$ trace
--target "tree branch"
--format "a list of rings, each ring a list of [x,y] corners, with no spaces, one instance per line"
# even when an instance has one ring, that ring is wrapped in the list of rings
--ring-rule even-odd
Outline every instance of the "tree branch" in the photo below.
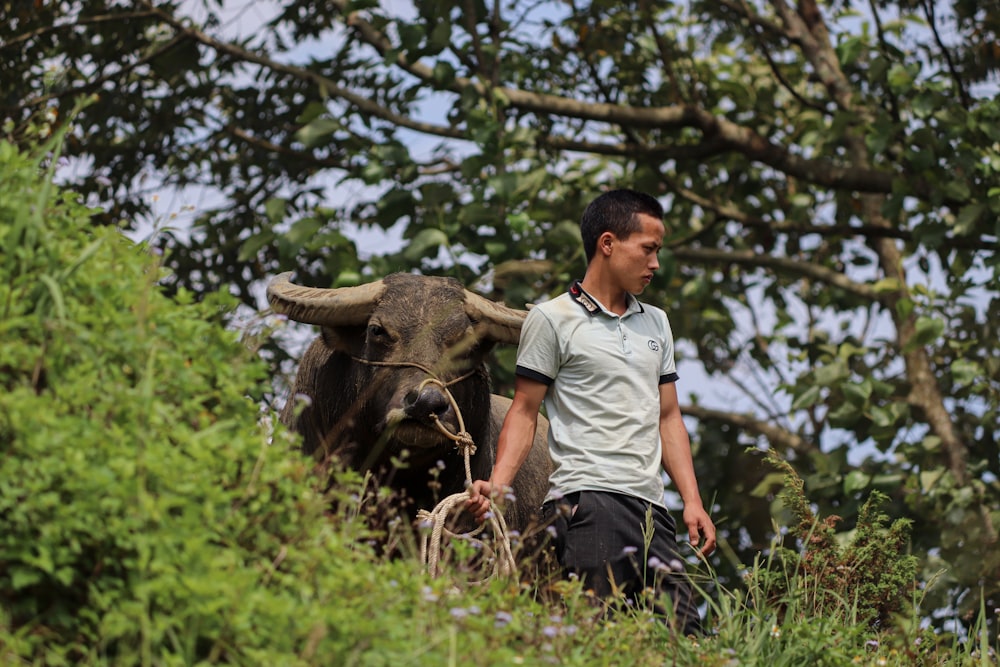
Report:
[[[794,433],[768,422],[762,421],[751,415],[710,409],[694,404],[689,404],[681,407],[682,413],[700,420],[721,422],[729,424],[754,436],[766,438],[772,447],[794,451],[799,454],[806,456],[819,451],[819,447],[815,444]]]
[[[871,286],[853,281],[843,274],[824,267],[787,258],[761,254],[750,250],[742,251],[732,251],[709,248],[697,248],[683,246],[670,249],[677,258],[701,263],[734,264],[756,267],[766,267],[778,272],[792,274],[817,280],[868,300],[883,303],[885,298],[883,294],[875,290]]]
[[[218,40],[197,29],[188,26],[166,12],[157,10],[160,17],[177,31],[218,52],[243,61],[256,64],[276,72],[285,74],[308,81],[327,94],[344,100],[366,113],[399,127],[413,130],[420,133],[460,140],[469,140],[463,132],[453,127],[418,121],[391,111],[368,98],[341,87],[328,78],[301,67],[283,64],[230,43]]]

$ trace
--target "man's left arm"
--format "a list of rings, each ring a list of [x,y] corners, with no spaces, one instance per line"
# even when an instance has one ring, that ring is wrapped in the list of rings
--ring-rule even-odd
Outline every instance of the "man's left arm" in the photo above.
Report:
[[[701,546],[701,554],[708,555],[716,548],[716,530],[713,522],[703,506],[694,469],[689,436],[681,414],[675,383],[666,382],[659,385],[660,412],[660,421],[659,425],[662,451],[662,464],[684,502],[683,519],[688,528],[691,545],[697,548]]]

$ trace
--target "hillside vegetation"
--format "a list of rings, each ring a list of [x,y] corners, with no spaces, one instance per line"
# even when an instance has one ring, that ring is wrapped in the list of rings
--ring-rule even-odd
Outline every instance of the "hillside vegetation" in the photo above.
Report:
[[[385,495],[356,474],[338,471],[331,486],[298,451],[295,439],[258,407],[269,385],[266,367],[225,323],[236,301],[222,292],[197,301],[184,290],[168,299],[159,286],[164,273],[156,255],[112,228],[95,225],[77,196],[51,184],[59,143],[56,138],[29,155],[0,143],[0,606],[0,663],[12,665],[460,665],[768,665],[989,665],[997,642],[983,626],[968,641],[919,629],[920,595],[906,551],[907,525],[886,526],[875,497],[853,537],[836,536],[834,521],[816,521],[789,467],[789,540],[746,568],[745,589],[726,590],[703,568],[695,581],[707,592],[711,638],[675,638],[644,609],[631,609],[604,620],[572,583],[516,577],[473,586],[461,565],[433,580],[421,571],[403,531],[395,559],[378,555],[385,535],[372,531],[369,515],[383,510]]]

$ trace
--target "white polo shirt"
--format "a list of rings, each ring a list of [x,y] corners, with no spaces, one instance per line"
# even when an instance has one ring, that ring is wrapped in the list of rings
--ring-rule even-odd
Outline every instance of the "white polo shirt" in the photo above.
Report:
[[[659,384],[677,380],[672,333],[664,310],[641,303],[629,294],[627,311],[619,317],[586,293],[577,281],[568,292],[531,309],[522,327],[517,357],[516,374],[548,384],[545,405],[550,425],[548,441],[555,469],[550,478],[549,499],[583,490],[600,490],[624,493],[664,506],[659,421]]]

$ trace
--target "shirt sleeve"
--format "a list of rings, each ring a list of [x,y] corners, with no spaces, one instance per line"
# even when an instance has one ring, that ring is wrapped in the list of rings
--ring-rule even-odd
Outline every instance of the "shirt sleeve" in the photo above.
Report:
[[[540,308],[537,307],[529,311],[521,330],[515,370],[516,374],[550,385],[557,375],[560,363],[559,347],[553,324]]]
[[[662,318],[661,345],[662,352],[659,384],[663,384],[677,381],[679,377],[676,371],[674,352],[674,343],[671,329],[666,313],[661,311]]]

